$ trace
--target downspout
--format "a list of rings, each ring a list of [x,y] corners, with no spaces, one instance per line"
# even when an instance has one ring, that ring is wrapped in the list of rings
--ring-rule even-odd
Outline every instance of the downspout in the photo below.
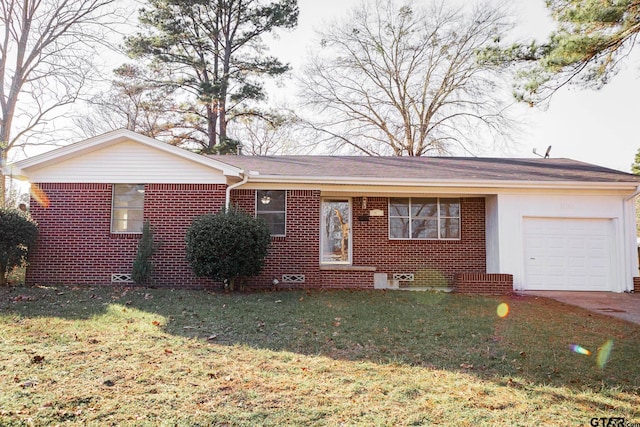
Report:
[[[640,194],[640,184],[636,189],[634,193],[629,196],[625,198],[625,201],[629,201],[634,198]]]
[[[638,275],[637,262],[634,263],[633,259],[638,260],[638,254],[637,239],[633,243],[633,249],[630,249],[632,245],[630,241],[627,245],[625,245],[630,252],[627,258],[627,262],[631,262],[628,269],[628,273],[633,270],[632,279]],[[630,222],[630,218],[628,218],[628,214],[627,203],[638,196],[640,193],[640,184],[636,189],[634,193],[624,198],[623,213],[623,222],[624,220],[623,230],[626,236],[631,234],[628,229]],[[637,230],[637,226],[635,219],[635,217],[633,222],[636,226],[634,227],[634,231]],[[631,286],[631,290],[635,289],[633,283]],[[625,292],[629,290],[626,288]],[[633,234],[637,234],[637,232]]]
[[[231,190],[247,183],[249,179],[249,174],[244,172],[245,171],[241,171],[240,173],[243,177],[242,181],[239,182],[231,185],[227,187],[226,192],[226,202],[225,206],[227,211],[230,209],[231,201]]]

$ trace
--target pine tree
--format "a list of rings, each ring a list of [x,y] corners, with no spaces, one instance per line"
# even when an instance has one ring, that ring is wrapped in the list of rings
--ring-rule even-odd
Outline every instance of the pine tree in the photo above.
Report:
[[[289,67],[273,57],[265,55],[265,50],[260,37],[281,28],[289,29],[297,26],[298,12],[297,0],[280,0],[268,2],[261,0],[149,0],[149,7],[141,9],[140,21],[147,31],[128,38],[126,42],[129,54],[133,57],[149,59],[157,66],[166,68],[173,78],[167,84],[180,87],[189,98],[184,112],[192,121],[192,128],[200,139],[204,152],[234,152],[237,144],[228,134],[227,125],[240,115],[261,115],[256,105],[267,97],[261,79],[268,76],[278,76],[288,71]]]
[[[638,149],[634,159],[634,163],[632,163],[631,167],[631,171],[633,174],[640,175],[640,149]]]
[[[515,97],[519,100],[528,102],[532,105],[548,100],[555,91],[567,84],[572,84],[583,87],[599,88],[608,83],[618,70],[620,61],[626,58],[635,45],[640,28],[640,0],[546,0],[547,6],[557,24],[556,30],[542,43],[535,41],[527,43],[515,44],[508,48],[495,47],[487,51],[487,59],[499,62],[520,64],[515,92]]]

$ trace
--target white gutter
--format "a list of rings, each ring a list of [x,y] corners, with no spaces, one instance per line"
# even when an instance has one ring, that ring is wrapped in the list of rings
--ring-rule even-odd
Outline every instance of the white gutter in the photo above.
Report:
[[[575,189],[580,188],[594,190],[611,190],[628,188],[632,186],[637,187],[637,183],[627,182],[569,181],[536,181],[498,180],[459,180],[453,179],[425,180],[418,180],[411,178],[393,178],[355,177],[297,176],[261,175],[251,181],[255,183],[302,184],[327,185],[363,185],[392,186],[396,185],[422,187],[447,187],[498,188],[502,189],[506,188],[559,189]]]
[[[240,175],[243,176],[243,180],[239,182],[228,186],[226,190],[226,201],[225,205],[227,212],[230,208],[231,202],[231,190],[247,183],[249,179],[249,174],[244,172],[245,171],[240,171]]]

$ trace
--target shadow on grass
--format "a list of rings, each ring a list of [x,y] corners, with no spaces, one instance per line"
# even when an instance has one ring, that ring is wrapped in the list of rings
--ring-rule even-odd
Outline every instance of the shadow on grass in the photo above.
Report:
[[[110,312],[142,312],[162,316],[155,326],[172,336],[198,340],[214,345],[241,346],[352,361],[367,361],[379,364],[399,364],[466,373],[510,387],[520,388],[524,382],[540,385],[564,386],[576,390],[617,390],[637,393],[640,388],[640,326],[628,323],[542,298],[530,297],[482,297],[423,292],[345,291],[291,291],[233,294],[178,290],[174,291],[137,288],[35,288],[13,287],[0,290],[0,312],[16,323],[26,318],[49,317],[70,320],[94,319]],[[609,357],[598,353],[598,348],[611,339],[615,345]],[[499,318],[495,309],[502,301],[510,305],[509,315]],[[578,354],[569,350],[572,343],[591,350],[591,355]]]

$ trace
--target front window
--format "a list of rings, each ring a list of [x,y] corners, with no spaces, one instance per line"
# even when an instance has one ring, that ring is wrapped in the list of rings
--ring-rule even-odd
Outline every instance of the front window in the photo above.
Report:
[[[456,198],[391,198],[389,202],[389,239],[460,239],[460,199]]]
[[[286,231],[285,225],[286,223],[286,190],[258,190],[256,193],[256,217],[264,219],[268,226],[272,236],[284,236]]]
[[[346,200],[333,199],[331,200],[323,200],[322,204],[321,237],[321,263],[351,264],[351,249],[350,245],[351,227],[350,203],[348,199]]]
[[[113,193],[111,229],[113,233],[141,233],[143,225],[144,189],[144,184],[115,184],[113,187]]]

